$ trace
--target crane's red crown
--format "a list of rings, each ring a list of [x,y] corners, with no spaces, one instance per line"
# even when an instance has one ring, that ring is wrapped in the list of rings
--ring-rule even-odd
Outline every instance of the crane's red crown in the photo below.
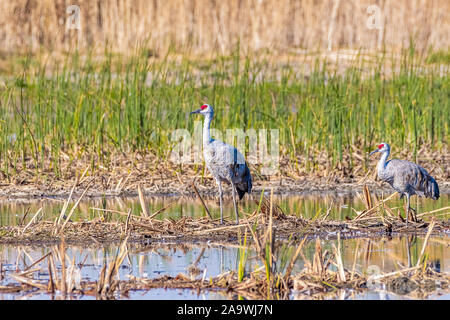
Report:
[[[203,110],[207,108],[209,106],[207,105],[202,105],[201,108]]]
[[[378,144],[378,149],[380,149],[384,147],[384,144],[380,144],[379,146]]]

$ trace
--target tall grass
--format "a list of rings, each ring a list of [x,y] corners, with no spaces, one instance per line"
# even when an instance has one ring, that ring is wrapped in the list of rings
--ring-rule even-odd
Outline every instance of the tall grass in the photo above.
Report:
[[[442,64],[431,65],[424,69],[422,58],[412,51],[398,58],[383,56],[369,63],[361,56],[356,58],[351,66],[339,71],[323,61],[317,60],[307,75],[294,63],[274,65],[268,56],[242,56],[238,47],[231,56],[217,55],[203,61],[183,57],[173,60],[170,51],[164,59],[149,59],[146,51],[139,51],[128,59],[106,51],[102,60],[90,55],[68,54],[63,63],[51,65],[51,61],[31,57],[23,59],[21,71],[3,79],[4,85],[0,87],[0,168],[5,175],[9,175],[31,158],[35,171],[50,170],[60,173],[60,161],[63,156],[72,160],[88,155],[93,167],[110,162],[113,154],[133,152],[153,152],[162,162],[167,160],[173,143],[170,139],[173,129],[184,128],[193,131],[194,119],[187,114],[205,102],[215,105],[215,118],[212,126],[225,132],[227,128],[280,129],[281,153],[288,157],[293,167],[302,166],[317,170],[316,156],[326,154],[331,165],[345,164],[350,170],[365,154],[354,155],[355,149],[367,153],[377,142],[386,141],[397,151],[408,150],[415,153],[422,148],[433,151],[447,148],[450,117],[449,80],[448,73],[442,74]],[[298,163],[298,156],[303,156],[306,163]]]

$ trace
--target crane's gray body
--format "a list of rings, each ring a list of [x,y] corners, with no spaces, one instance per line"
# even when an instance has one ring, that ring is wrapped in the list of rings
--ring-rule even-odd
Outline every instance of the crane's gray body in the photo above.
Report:
[[[217,183],[222,182],[231,183],[235,187],[241,200],[245,193],[251,193],[252,185],[252,178],[248,167],[242,154],[234,147],[217,140],[212,139],[207,143],[203,145],[204,157],[207,168],[216,181]]]
[[[422,167],[414,163],[403,160],[393,159],[386,162],[385,168],[378,168],[378,176],[381,180],[390,184],[394,190],[396,190],[402,196],[409,194],[410,196],[415,195],[430,198],[437,200],[439,197],[439,190],[438,185],[434,178],[428,174],[428,172]]]
[[[222,198],[223,196],[221,183],[224,182],[232,184],[232,191],[236,221],[238,223],[238,216],[235,195],[235,190],[238,194],[241,200],[246,193],[250,194],[252,187],[252,178],[248,167],[244,157],[236,148],[221,141],[211,139],[210,132],[210,124],[214,116],[213,108],[209,105],[205,105],[200,109],[191,113],[199,113],[205,116],[203,131],[203,149],[205,164],[218,185],[219,193],[221,216],[221,221],[223,224],[223,211]]]
[[[410,197],[413,195],[430,198],[436,200],[440,197],[438,184],[432,176],[422,167],[412,162],[403,160],[393,159],[387,162],[390,152],[390,146],[386,143],[382,143],[371,154],[381,151],[382,155],[377,165],[377,172],[378,176],[381,180],[390,184],[392,188],[400,194],[400,198],[407,197],[406,221],[408,224],[408,218],[410,206]]]

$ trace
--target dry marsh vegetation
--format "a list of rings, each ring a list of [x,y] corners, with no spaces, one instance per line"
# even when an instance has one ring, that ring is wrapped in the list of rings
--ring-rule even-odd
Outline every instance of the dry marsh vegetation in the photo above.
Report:
[[[424,1],[420,0],[382,1],[357,0],[345,1],[238,0],[222,1],[195,0],[149,1],[144,0],[120,1],[83,0],[68,2],[62,0],[2,1],[0,5],[0,46],[3,50],[12,51],[28,49],[37,50],[43,47],[53,50],[66,49],[75,44],[82,50],[93,46],[101,50],[107,43],[115,51],[126,52],[138,43],[147,42],[152,51],[165,52],[169,46],[179,47],[189,47],[198,52],[220,51],[224,53],[233,49],[238,39],[250,50],[265,48],[281,49],[292,48],[305,48],[312,50],[323,48],[364,48],[375,49],[381,46],[397,49],[409,44],[410,39],[414,38],[419,48],[448,49],[450,44],[450,3],[445,0]],[[70,30],[65,27],[75,12],[66,11],[69,5],[79,5],[80,30]],[[378,5],[381,13],[380,25],[382,32],[377,29],[368,29],[367,24],[374,12],[368,7]]]
[[[159,216],[170,204],[153,213],[148,214],[143,194],[141,203],[142,209],[139,215],[121,211],[98,208],[91,208],[100,214],[94,218],[75,222],[70,219],[89,187],[88,185],[80,198],[69,208],[70,198],[66,200],[59,216],[45,219],[39,218],[42,209],[31,215],[30,222],[12,226],[0,226],[0,243],[58,243],[63,236],[68,243],[115,243],[127,238],[129,242],[200,241],[212,240],[232,243],[243,240],[245,230],[250,228],[256,247],[263,248],[259,243],[268,242],[266,237],[297,241],[302,238],[314,236],[334,238],[338,234],[345,238],[366,237],[411,233],[430,236],[426,230],[432,230],[434,235],[445,235],[449,231],[449,219],[436,219],[437,216],[448,216],[450,207],[445,207],[431,211],[419,213],[409,224],[405,224],[404,212],[401,208],[393,209],[389,208],[389,200],[396,196],[396,192],[388,197],[374,202],[367,187],[363,188],[367,208],[344,220],[333,220],[329,218],[330,210],[319,212],[313,217],[307,218],[297,213],[286,214],[271,200],[264,197],[262,192],[260,199],[256,200],[257,208],[251,213],[241,212],[241,220],[239,225],[228,222],[222,226],[219,219],[214,219],[205,213],[205,217],[201,218],[184,217],[179,219],[166,218]],[[117,217],[113,222],[106,220],[105,215],[113,215]],[[270,229],[270,237],[265,232]]]

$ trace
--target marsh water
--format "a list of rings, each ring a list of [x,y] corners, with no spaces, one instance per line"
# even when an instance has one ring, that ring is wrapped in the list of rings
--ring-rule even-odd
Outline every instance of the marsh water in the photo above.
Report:
[[[128,254],[119,270],[119,279],[126,280],[130,275],[145,278],[154,278],[166,275],[174,277],[181,273],[197,278],[210,278],[231,270],[237,270],[242,247],[217,243],[193,244],[166,243],[164,244],[151,244],[144,246],[130,245]],[[355,269],[363,273],[390,272],[397,270],[402,266],[415,265],[423,243],[423,238],[411,236],[405,237],[370,239],[343,239],[341,245],[344,267],[351,269],[356,260]],[[119,247],[112,245],[93,248],[74,246],[68,246],[66,253],[66,261],[74,261],[81,280],[97,281],[103,265],[117,254]],[[7,273],[22,270],[50,251],[58,251],[58,246],[24,246],[0,245],[0,256],[4,276],[0,283],[1,287],[15,280],[7,276]],[[219,291],[203,291],[199,293],[191,290],[153,289],[148,291],[133,291],[126,297],[116,296],[125,299],[226,299],[233,298]],[[436,272],[450,272],[449,240],[442,237],[431,237],[428,249],[428,259]],[[368,291],[360,292],[350,290],[343,292],[335,292],[325,298],[336,299],[403,299],[408,297],[376,288]],[[278,271],[283,271],[296,248],[285,243],[277,243],[275,253],[280,258],[277,264]],[[0,294],[0,299],[51,299],[55,297],[47,293],[35,295],[32,289],[27,293],[16,294],[8,293]],[[247,272],[255,270],[263,264],[256,253],[249,249],[246,267]],[[35,279],[47,280],[49,276],[46,259],[40,264],[42,272],[35,272]],[[303,251],[307,259],[312,260],[315,248],[315,241],[309,241]],[[337,244],[336,240],[322,240],[323,249],[330,250],[333,243]],[[438,292],[427,298],[450,298],[449,292]],[[293,273],[300,271],[304,264],[303,258],[298,258]],[[198,274],[190,275],[189,267],[197,260]],[[72,299],[93,299],[93,296],[74,295]],[[294,293],[291,298],[296,298]]]
[[[119,270],[119,278],[125,280],[130,276],[145,278],[154,278],[167,275],[174,277],[181,273],[197,278],[210,278],[231,270],[237,271],[243,248],[239,243],[231,244],[210,242],[204,243],[181,244],[165,242],[161,243],[129,244],[128,253]],[[392,237],[341,239],[342,255],[345,267],[351,269],[355,264],[355,269],[363,273],[390,272],[416,264],[424,241],[423,237],[410,235]],[[363,199],[356,195],[350,196],[325,195],[319,196],[303,196],[275,197],[276,202],[286,214],[302,215],[311,219],[331,209],[329,218],[342,219],[355,216],[355,211],[364,210]],[[78,279],[93,281],[98,280],[103,265],[114,257],[119,249],[117,245],[94,244],[85,246],[67,245],[67,261],[75,261]],[[2,244],[0,248],[0,287],[15,282],[7,273],[23,270],[48,252],[58,250],[58,246],[44,245],[10,245]],[[36,201],[21,202],[15,201],[0,203],[0,225],[14,225],[27,221],[41,206],[43,214],[42,219],[54,220],[61,210],[64,200],[52,199],[43,199]],[[141,208],[138,198],[98,198],[82,202],[71,220],[93,219],[108,212],[104,219],[123,219],[123,216],[106,210],[125,212],[131,209],[134,214],[139,214]],[[171,205],[155,218],[165,218],[200,217],[206,214],[200,202],[192,198],[167,198],[147,198],[146,203],[149,212],[154,212]],[[220,291],[201,291],[165,289],[153,289],[146,291],[131,291],[128,296],[117,295],[117,299],[238,299]],[[448,248],[450,244],[448,236],[431,236],[427,246],[428,261],[437,272],[450,272],[450,256]],[[336,290],[323,298],[329,299],[404,299],[415,298],[408,295],[389,292],[380,287],[362,291],[346,290]],[[295,251],[296,246],[279,240],[274,247],[277,258],[277,269],[282,272]],[[449,195],[445,194],[437,201],[419,199],[413,203],[419,213],[448,206]],[[29,292],[13,293],[0,293],[0,299],[55,299],[51,294],[35,294],[31,288]],[[249,247],[245,270],[249,272],[261,267],[262,263],[256,253]],[[39,264],[40,270],[34,273],[34,278],[44,280],[49,278],[46,258]],[[258,207],[254,200],[247,200],[240,203],[240,212],[249,214]],[[316,242],[312,239],[306,243],[303,251],[306,259],[312,260]],[[450,299],[450,291],[437,291],[425,298],[430,299]],[[219,208],[215,198],[210,198],[205,201],[215,217],[218,217]],[[391,208],[402,210],[403,200],[395,200],[388,202]],[[293,273],[300,272],[305,262],[302,256],[296,262]],[[321,240],[323,248],[330,250],[337,240]],[[225,217],[232,215],[232,204],[228,198],[226,204]],[[190,275],[189,268],[196,260],[199,273]],[[76,295],[69,297],[75,299],[96,299],[91,296]],[[441,219],[449,219],[439,212]],[[291,299],[300,298],[292,294]]]
[[[334,194],[316,195],[302,195],[274,196],[274,202],[287,214],[310,218],[325,214],[330,209],[329,219],[341,220],[354,217],[356,213],[366,208],[361,195],[357,193],[341,195]],[[52,221],[59,215],[66,199],[46,198],[41,200],[20,201],[16,200],[0,202],[0,226],[15,225],[28,222],[36,211],[42,207],[42,213],[39,218]],[[139,215],[142,211],[139,199],[135,197],[126,198],[116,197],[108,198],[95,198],[81,202],[70,220],[76,221],[91,220],[101,215],[110,221],[117,219],[126,219],[126,216],[113,212],[115,211],[126,213],[130,210],[132,214]],[[168,197],[147,197],[146,204],[149,213],[153,213],[163,209],[155,218],[160,219],[168,218],[177,219],[184,217],[198,218],[206,215],[206,211],[198,198],[167,196]],[[449,206],[450,194],[445,192],[437,201],[429,199],[414,197],[410,204],[420,213]],[[253,196],[252,200],[246,197],[238,203],[240,214],[251,214],[258,206],[259,196]],[[207,197],[205,202],[214,218],[220,217],[220,212],[218,199],[214,197]],[[395,198],[389,201],[388,206],[395,211],[399,210],[404,215],[404,199]],[[224,216],[234,218],[232,199],[227,198],[224,205]],[[374,199],[381,199],[383,195],[373,195]],[[445,211],[436,213],[442,217]]]

